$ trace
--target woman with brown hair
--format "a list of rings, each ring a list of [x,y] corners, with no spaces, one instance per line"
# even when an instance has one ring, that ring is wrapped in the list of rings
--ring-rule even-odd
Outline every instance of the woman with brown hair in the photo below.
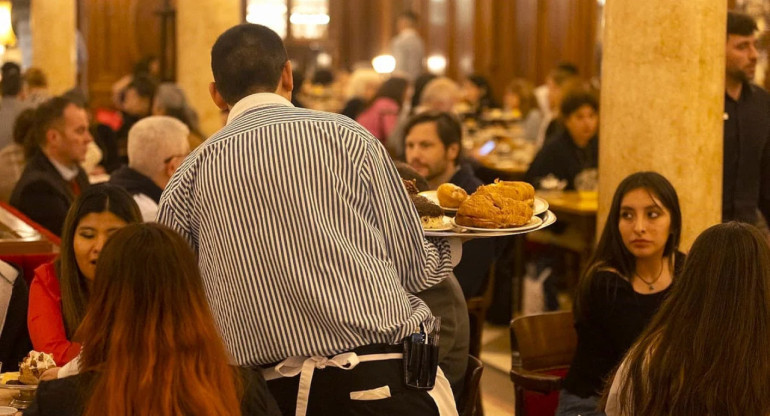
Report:
[[[616,374],[609,393],[606,411],[608,416],[629,415],[703,415],[736,416],[750,415],[763,416],[770,415],[770,395],[766,394],[770,374],[770,356],[766,353],[770,340],[770,249],[762,233],[752,225],[731,222],[710,227],[696,239],[688,256],[682,275],[674,282],[671,293],[638,341],[630,350]]]
[[[54,262],[42,265],[35,270],[35,276],[30,286],[28,322],[29,333],[35,350],[52,354],[57,365],[62,366],[77,356],[80,350],[80,344],[73,341],[73,337],[85,314],[94,277],[96,261],[107,239],[117,230],[128,224],[142,221],[141,215],[135,202],[125,190],[112,185],[101,184],[87,188],[71,206],[63,225],[60,255]]]
[[[80,361],[80,374],[44,383],[39,386],[36,401],[24,414],[35,415],[83,415],[87,416],[148,415],[160,416],[187,415],[229,416],[277,414],[278,410],[260,372],[229,366],[230,359],[220,338],[206,298],[194,253],[182,237],[166,227],[155,223],[129,225],[116,233],[105,246],[97,266],[88,312],[76,336],[84,342]]]

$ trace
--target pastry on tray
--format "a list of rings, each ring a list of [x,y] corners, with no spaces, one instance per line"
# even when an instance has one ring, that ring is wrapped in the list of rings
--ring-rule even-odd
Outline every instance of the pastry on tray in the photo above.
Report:
[[[441,207],[450,208],[458,208],[462,202],[464,202],[468,197],[466,191],[462,188],[456,185],[449,183],[444,183],[437,188],[437,197]]]

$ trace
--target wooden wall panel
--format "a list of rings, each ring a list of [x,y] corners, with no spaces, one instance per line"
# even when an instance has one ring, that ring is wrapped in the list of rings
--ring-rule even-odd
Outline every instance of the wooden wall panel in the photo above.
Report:
[[[79,0],[79,27],[86,40],[89,54],[88,67],[88,85],[92,106],[99,107],[111,107],[111,85],[123,76],[131,72],[135,62],[148,55],[160,55],[160,18],[157,13],[161,6],[158,0]]]

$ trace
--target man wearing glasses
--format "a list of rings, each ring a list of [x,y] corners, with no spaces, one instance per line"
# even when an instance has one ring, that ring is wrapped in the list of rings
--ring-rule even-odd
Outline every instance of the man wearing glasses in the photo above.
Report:
[[[189,153],[188,128],[184,123],[174,118],[166,116],[150,116],[139,121],[133,125],[128,134],[127,150],[129,162],[128,166],[121,167],[111,175],[110,183],[124,188],[131,194],[139,207],[145,222],[154,221],[158,210],[158,204],[162,193],[173,174],[181,164],[185,156]]]

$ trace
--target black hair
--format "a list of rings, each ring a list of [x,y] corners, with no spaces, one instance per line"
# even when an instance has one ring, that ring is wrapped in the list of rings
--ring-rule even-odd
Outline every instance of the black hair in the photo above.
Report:
[[[758,26],[753,18],[747,14],[735,11],[729,11],[727,18],[727,35],[751,36],[758,30]]]
[[[407,10],[401,13],[400,13],[398,17],[406,19],[410,21],[412,25],[416,25],[417,24],[419,19],[417,14],[410,10]]]
[[[497,106],[494,100],[492,91],[491,86],[489,82],[484,76],[476,74],[472,74],[467,77],[467,80],[474,84],[476,86],[483,91],[478,104],[479,110],[490,108],[496,108]]]
[[[458,156],[453,162],[455,163],[462,158],[462,127],[460,122],[452,113],[433,111],[428,111],[416,115],[410,118],[407,122],[404,128],[404,138],[407,137],[412,128],[419,124],[430,122],[435,122],[438,135],[445,148],[453,144],[457,144],[459,149]]]
[[[389,77],[380,87],[375,95],[371,100],[370,105],[379,98],[385,97],[394,100],[398,105],[400,109],[402,106],[407,89],[408,89],[409,83],[406,79],[398,77]]]
[[[157,90],[157,83],[148,75],[144,74],[140,74],[134,76],[132,80],[125,89],[134,89],[140,97],[152,99],[154,97]]]
[[[412,96],[411,102],[411,106],[412,112],[419,106],[422,93],[424,89],[427,85],[431,81],[437,78],[437,76],[433,74],[429,73],[423,73],[416,78],[414,82],[414,92]]]
[[[605,225],[593,256],[578,285],[577,310],[579,316],[586,316],[586,310],[591,307],[588,300],[593,273],[600,267],[607,267],[617,270],[620,275],[630,279],[635,269],[635,257],[624,244],[619,228],[622,200],[630,192],[637,189],[645,189],[660,202],[670,215],[669,235],[664,247],[663,256],[671,258],[678,249],[681,237],[682,223],[681,210],[677,193],[672,184],[663,176],[656,172],[646,171],[632,174],[625,178],[618,186],[615,191]]]
[[[599,109],[599,103],[596,95],[589,91],[582,89],[576,89],[567,93],[567,94],[563,99],[560,108],[560,115],[565,119],[569,117],[573,113],[585,105],[592,107],[597,113]]]
[[[5,62],[0,69],[0,73],[2,74],[2,79],[0,82],[0,91],[3,96],[17,96],[21,91],[23,83],[23,79],[20,66],[18,64],[11,62]]]
[[[211,66],[217,90],[227,103],[232,105],[248,95],[259,92],[273,92],[279,84],[284,65],[289,60],[281,38],[272,30],[262,25],[246,23],[232,27],[219,36],[211,50]]]

